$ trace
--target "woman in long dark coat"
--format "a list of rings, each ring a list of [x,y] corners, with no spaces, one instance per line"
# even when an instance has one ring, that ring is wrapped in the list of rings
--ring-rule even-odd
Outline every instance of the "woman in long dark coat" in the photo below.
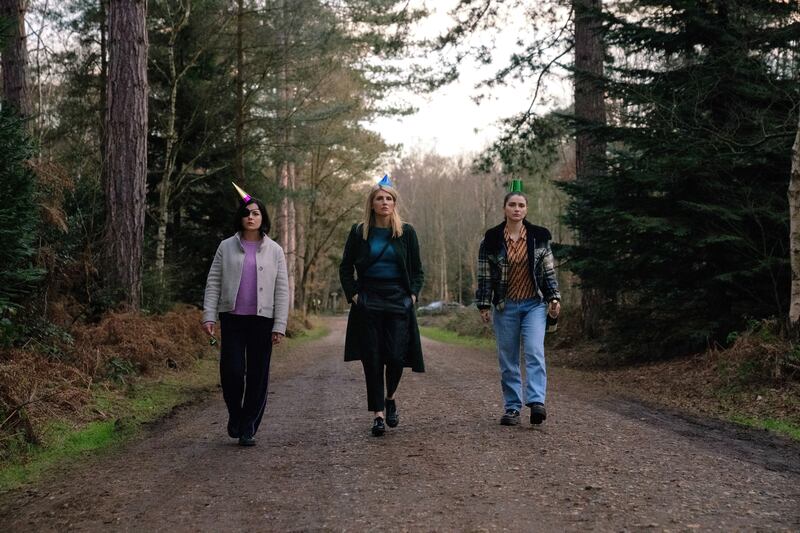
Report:
[[[404,367],[409,367],[416,372],[425,372],[419,333],[414,309],[424,278],[416,233],[411,225],[403,223],[397,212],[398,195],[388,178],[384,177],[370,192],[366,200],[363,223],[352,225],[344,250],[339,272],[346,299],[351,305],[346,334],[345,361],[361,360],[364,368],[367,390],[368,409],[373,415],[372,435],[379,436],[384,434],[386,425],[396,427],[400,421],[395,395]]]

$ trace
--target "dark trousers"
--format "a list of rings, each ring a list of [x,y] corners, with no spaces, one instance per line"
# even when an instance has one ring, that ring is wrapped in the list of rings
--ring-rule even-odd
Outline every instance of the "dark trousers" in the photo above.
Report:
[[[221,344],[220,373],[223,396],[228,410],[231,427],[238,427],[241,435],[248,436],[256,435],[266,405],[272,345],[271,339],[272,335],[273,319],[252,315],[236,315],[228,313],[220,313],[220,319],[222,339]]]
[[[393,396],[398,386],[403,372],[405,355],[408,350],[411,301],[397,281],[367,283],[359,293],[361,309],[364,314],[364,322],[365,326],[361,341],[362,362],[364,370],[367,389],[368,409],[374,412],[382,411],[385,407],[385,396]]]

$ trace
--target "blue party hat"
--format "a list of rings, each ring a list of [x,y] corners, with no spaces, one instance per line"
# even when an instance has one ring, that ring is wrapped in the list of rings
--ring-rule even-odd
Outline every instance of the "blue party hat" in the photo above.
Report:
[[[388,174],[385,174],[383,178],[378,182],[378,186],[394,187],[392,182],[388,176]]]

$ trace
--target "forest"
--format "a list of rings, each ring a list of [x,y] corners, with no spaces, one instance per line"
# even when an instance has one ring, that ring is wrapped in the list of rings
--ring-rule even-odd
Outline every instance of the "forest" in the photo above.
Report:
[[[551,229],[565,301],[564,313],[576,337],[598,343],[617,359],[635,362],[661,360],[730,346],[749,330],[767,331],[784,344],[769,360],[772,379],[800,377],[800,349],[796,348],[800,306],[800,4],[792,0],[461,0],[451,4],[448,23],[432,38],[414,31],[429,18],[434,3],[377,0],[0,0],[2,92],[0,131],[0,434],[36,441],[35,419],[83,404],[92,383],[144,371],[155,363],[123,353],[142,335],[154,353],[182,366],[180,350],[158,339],[171,336],[190,347],[204,344],[197,319],[208,269],[219,241],[230,236],[238,200],[231,182],[266,202],[274,238],[286,252],[292,313],[298,325],[312,315],[345,310],[337,270],[348,228],[362,218],[365,190],[387,173],[400,191],[402,216],[417,228],[426,279],[420,303],[442,300],[472,305],[476,283],[477,251],[483,232],[502,219],[502,197],[510,179],[522,179],[530,200],[529,219]],[[379,117],[400,117],[416,113],[398,94],[429,94],[456,82],[471,60],[497,67],[475,90],[476,97],[513,83],[530,94],[513,115],[498,118],[500,135],[481,151],[446,157],[431,148],[393,145],[372,125]],[[518,35],[513,54],[501,57],[485,36],[501,32],[510,19],[524,20],[531,31]],[[567,106],[551,106],[554,79],[569,89]],[[153,329],[165,315],[182,324],[172,332]],[[101,347],[98,338],[126,338],[111,350]]]

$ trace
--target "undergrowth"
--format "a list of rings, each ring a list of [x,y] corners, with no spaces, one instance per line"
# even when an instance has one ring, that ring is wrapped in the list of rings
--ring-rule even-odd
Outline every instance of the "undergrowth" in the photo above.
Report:
[[[581,370],[586,377],[620,393],[688,412],[718,417],[756,428],[766,429],[800,440],[800,340],[788,336],[777,321],[753,321],[745,331],[733,333],[728,337],[728,346],[713,346],[705,352],[658,362],[642,363],[620,357],[580,338],[576,321],[567,315],[559,319],[559,332],[546,336],[549,363]],[[493,348],[494,344],[487,336],[487,326],[483,326],[474,308],[448,315],[420,318],[423,334],[437,340],[471,346]]]
[[[54,465],[76,460],[87,453],[112,447],[135,435],[142,425],[160,418],[177,406],[208,395],[218,384],[218,347],[211,348],[207,338],[200,330],[200,311],[187,307],[177,309],[161,316],[126,314],[110,315],[95,326],[81,326],[74,329],[75,346],[83,348],[81,352],[66,348],[56,357],[33,350],[15,350],[13,360],[6,356],[0,362],[0,392],[5,400],[0,405],[0,489],[5,490],[35,479]],[[295,315],[290,318],[286,350],[290,350],[293,344],[317,339],[327,334],[327,330]]]

